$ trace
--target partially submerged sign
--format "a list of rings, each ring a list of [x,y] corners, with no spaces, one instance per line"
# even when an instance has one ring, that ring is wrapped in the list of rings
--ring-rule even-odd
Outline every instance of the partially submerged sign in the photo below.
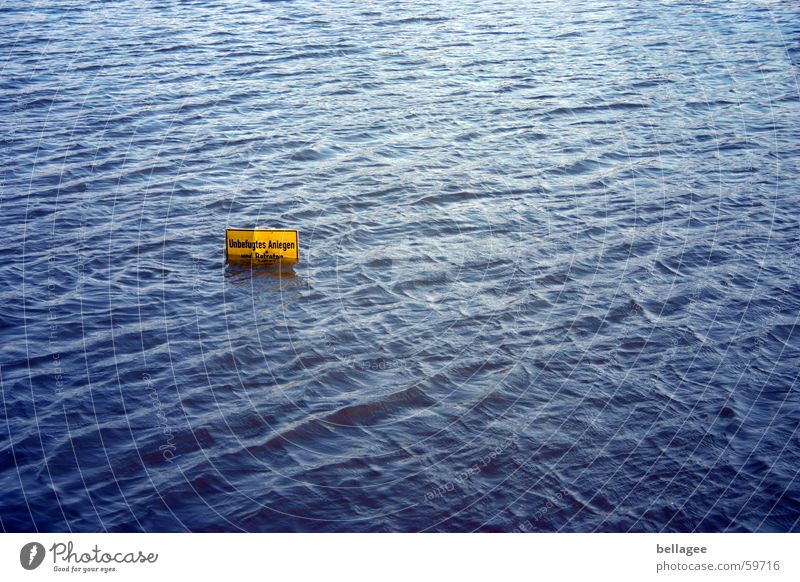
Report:
[[[299,239],[297,230],[247,229],[227,228],[226,233],[226,258],[231,259],[239,259],[272,262],[284,260],[289,261],[299,261]]]

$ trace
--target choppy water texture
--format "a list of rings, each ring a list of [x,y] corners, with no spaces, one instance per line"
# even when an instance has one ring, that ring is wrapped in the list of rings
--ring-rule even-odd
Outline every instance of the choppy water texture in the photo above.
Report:
[[[800,286],[800,113],[797,75],[800,56],[800,6],[793,2],[442,2],[200,2],[3,2],[0,6],[0,166],[2,170],[0,517],[3,530],[108,531],[800,531],[800,396],[798,389]],[[224,264],[223,239],[226,226],[299,228],[302,261],[292,269],[254,270]]]

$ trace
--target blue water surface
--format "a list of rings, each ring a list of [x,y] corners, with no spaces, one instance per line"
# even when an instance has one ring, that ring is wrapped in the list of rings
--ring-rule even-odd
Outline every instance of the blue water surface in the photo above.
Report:
[[[780,1],[620,2],[493,0],[478,2],[252,1],[112,2],[6,0],[0,4],[0,294],[0,528],[13,531],[800,531],[800,324],[800,4]],[[253,269],[224,262],[225,227],[298,228],[302,260],[295,266]]]

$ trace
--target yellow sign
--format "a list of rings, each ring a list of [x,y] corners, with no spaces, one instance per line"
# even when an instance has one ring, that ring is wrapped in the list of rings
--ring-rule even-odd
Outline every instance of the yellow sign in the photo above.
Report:
[[[299,261],[299,238],[297,230],[243,229],[228,228],[226,232],[226,256],[230,259],[243,259],[255,261],[277,261],[281,260],[294,261]]]

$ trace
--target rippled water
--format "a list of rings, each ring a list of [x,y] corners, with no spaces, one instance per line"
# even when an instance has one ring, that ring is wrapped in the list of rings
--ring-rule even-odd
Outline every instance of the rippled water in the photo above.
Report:
[[[800,53],[800,7],[794,2],[365,2],[201,2],[170,4],[6,1],[0,7],[0,166],[2,173],[0,524],[4,530],[290,531],[800,531],[799,279],[800,112],[797,76]],[[224,230],[233,225],[300,229],[302,261],[293,268],[253,270],[224,264]]]

